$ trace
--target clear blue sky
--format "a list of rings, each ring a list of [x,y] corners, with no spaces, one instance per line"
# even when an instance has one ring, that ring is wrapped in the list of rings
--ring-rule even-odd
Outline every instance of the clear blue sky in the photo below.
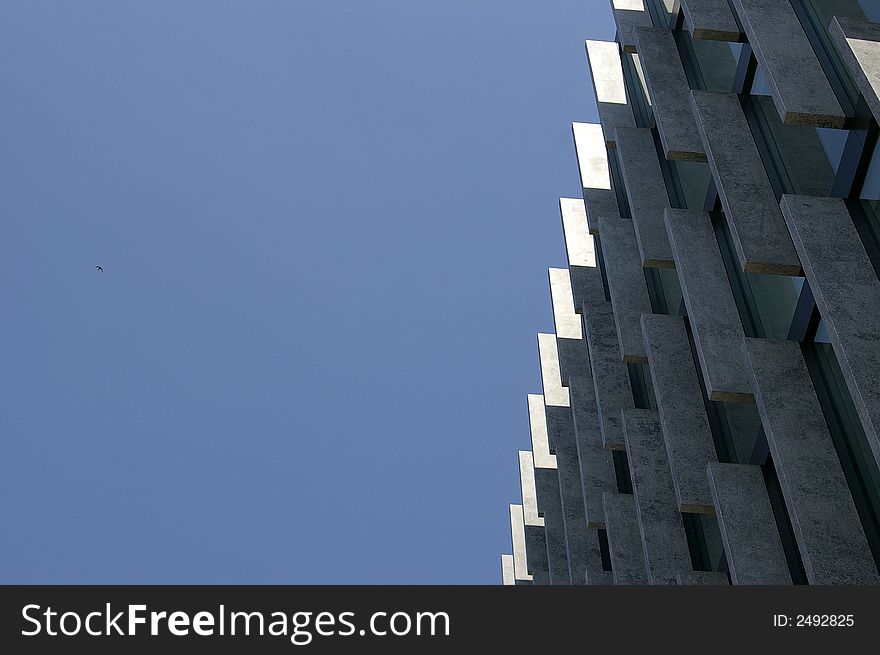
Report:
[[[529,447],[526,394],[540,391],[535,333],[553,330],[546,269],[566,263],[556,199],[580,191],[569,122],[597,119],[582,40],[614,35],[608,1],[448,0],[444,2],[294,0],[4,0],[0,5],[0,268],[5,316],[0,323],[0,583],[498,583],[500,552],[510,550],[507,504],[519,500],[517,449]]]

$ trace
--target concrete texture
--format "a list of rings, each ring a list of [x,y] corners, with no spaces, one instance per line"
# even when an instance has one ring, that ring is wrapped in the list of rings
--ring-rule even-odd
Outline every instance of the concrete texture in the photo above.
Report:
[[[619,348],[611,303],[593,304],[584,318],[600,423],[600,429],[603,445],[607,448],[624,450],[625,446],[620,418],[620,410],[634,406],[631,385],[626,364],[622,360]]]
[[[679,571],[690,567],[690,558],[686,536],[673,485],[658,416],[655,411],[643,409],[628,409],[621,412],[639,528],[644,555],[645,566],[649,584],[677,584],[677,575]]]
[[[597,265],[594,240],[589,233],[585,203],[583,198],[559,198],[559,205],[567,256],[569,267],[589,267],[594,269]]]
[[[774,341],[763,339],[745,339],[744,349],[748,357],[757,404],[808,581],[812,584],[879,584],[880,579],[859,518],[798,343],[793,341]]]
[[[606,147],[601,125],[597,124],[573,122],[572,131],[580,175],[588,227],[590,234],[598,234],[598,219],[602,216],[620,216],[616,195],[612,189],[610,172]]]
[[[771,93],[779,115],[784,123],[805,126],[839,128],[844,125],[845,115],[827,79],[811,45],[789,0],[731,0]]]
[[[805,273],[854,403],[876,462],[880,465],[880,387],[877,380],[880,362],[880,284],[843,200],[836,198],[816,198],[783,195],[781,207],[804,268]]]
[[[706,152],[740,264],[745,271],[786,275],[800,275],[800,265],[757,148],[736,95],[693,91],[691,101],[704,148]]]
[[[651,27],[652,23],[650,15],[642,0],[610,0],[614,16],[614,21],[618,29],[618,39],[624,52],[636,52],[635,36],[634,31],[639,26]]]
[[[681,571],[678,575],[678,585],[729,585],[729,581],[726,573],[722,572],[708,571]]]
[[[742,40],[742,34],[727,0],[681,0],[680,4],[683,12],[688,30],[694,39],[729,41],[736,42]]]
[[[693,115],[689,105],[689,87],[673,36],[669,30],[642,27],[635,30],[640,61],[651,96],[654,115],[666,159],[675,160],[706,161],[706,154],[700,141]]]
[[[635,501],[632,495],[607,493],[602,496],[605,515],[613,581],[615,585],[638,585],[647,584],[648,580],[639,530],[636,515]]]
[[[617,485],[612,453],[605,449],[602,442],[594,385],[591,375],[572,377],[569,382],[573,417],[587,524],[591,528],[605,528],[605,521],[602,500],[603,493],[613,493],[617,491]]]
[[[832,39],[848,70],[876,120],[880,121],[880,24],[843,18],[838,16],[832,20],[829,30]]]
[[[670,241],[676,259],[678,276],[696,346],[705,385],[710,400],[742,402],[752,402],[753,396],[741,347],[744,334],[709,215],[704,212],[689,210],[668,209],[664,214]]]
[[[641,266],[670,268],[675,266],[663,221],[663,210],[670,205],[651,130],[646,128],[619,128],[616,135],[618,159],[627,194]],[[603,243],[608,243],[610,239],[605,239]]]
[[[575,311],[572,287],[568,269],[550,268],[548,272],[556,336],[562,339],[575,339],[579,340],[583,338],[581,317]]]
[[[594,94],[607,147],[615,147],[615,127],[635,127],[632,110],[628,103],[624,82],[619,43],[613,42],[586,40],[585,45]]]
[[[511,586],[515,584],[513,555],[507,554],[501,554],[502,584],[505,586]]]
[[[537,335],[541,374],[545,405],[569,407],[569,396],[568,389],[562,386],[557,343],[555,334],[540,333]]]
[[[510,557],[513,568],[514,579],[527,581],[531,581],[532,577],[528,571],[528,564],[526,552],[525,523],[522,505],[512,504],[509,507],[512,545],[513,553]]]
[[[586,569],[601,570],[601,562],[597,548],[594,553],[588,547],[591,542],[586,520],[584,499],[575,433],[571,411],[567,408],[557,407],[547,407],[547,415],[548,427],[557,457],[562,513],[565,529],[572,584],[585,584]]]
[[[556,469],[536,468],[535,473],[538,507],[545,520],[545,530],[550,584],[557,585],[570,585],[572,581],[570,572],[568,559],[567,540],[561,500],[558,474]]]
[[[680,511],[695,513],[713,513],[714,509],[705,468],[708,463],[718,461],[683,317],[645,314],[640,321],[658,408],[658,413],[670,468],[673,486]]]
[[[528,570],[532,577],[532,581],[533,585],[544,585],[549,584],[549,568],[547,554],[546,536],[544,527],[532,526],[527,524],[525,528],[526,550]]]
[[[544,521],[538,512],[534,472],[534,463],[532,451],[518,451],[519,461],[521,491],[524,519],[526,526],[532,526],[543,527]]]
[[[640,317],[642,313],[651,313],[651,306],[632,221],[618,218],[601,218],[600,227],[603,233],[602,248],[608,285],[620,350],[624,361],[642,363],[647,361],[640,325]]]
[[[588,348],[585,340],[565,339],[561,339],[557,338],[557,349],[559,356],[560,370],[563,384],[570,387],[570,380],[572,376],[585,376],[589,377],[591,373]]]
[[[544,396],[537,394],[529,394],[527,398],[533,459],[535,468],[557,468],[556,456],[551,453],[546,417]]]
[[[786,585],[791,584],[791,578],[760,467],[748,465],[712,463],[708,465],[708,474],[732,584],[771,584]]]

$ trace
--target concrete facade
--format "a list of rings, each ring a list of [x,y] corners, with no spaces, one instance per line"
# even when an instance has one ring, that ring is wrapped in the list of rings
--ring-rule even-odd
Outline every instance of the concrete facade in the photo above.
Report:
[[[510,545],[501,559],[501,581],[508,585],[597,585],[880,584],[880,148],[880,24],[868,22],[861,4],[848,0],[651,0],[611,0],[618,31],[614,41],[587,41],[586,51],[600,122],[571,124],[582,196],[558,200],[568,266],[548,269],[554,333],[538,334],[538,361],[543,393],[527,395],[531,450],[519,452],[521,503],[510,505]]]

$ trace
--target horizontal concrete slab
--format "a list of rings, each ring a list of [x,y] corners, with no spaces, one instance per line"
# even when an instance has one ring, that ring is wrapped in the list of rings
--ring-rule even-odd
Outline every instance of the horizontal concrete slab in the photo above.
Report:
[[[602,247],[608,285],[620,350],[624,361],[640,363],[647,361],[640,325],[641,313],[652,313],[651,305],[632,220],[616,218],[601,218],[599,227],[603,232]]]
[[[648,584],[648,580],[639,530],[636,515],[635,501],[632,495],[605,493],[603,497],[603,502],[614,585],[639,585]]]
[[[801,268],[774,194],[741,106],[736,95],[693,91],[691,99],[701,138],[706,152],[740,264],[745,271],[770,274],[799,275]]]
[[[880,283],[843,200],[838,198],[818,198],[799,196],[783,196],[781,207],[802,263],[805,273],[854,403],[876,462],[880,463],[880,386],[877,379],[880,365]]]
[[[704,381],[710,400],[742,402],[752,402],[753,396],[741,345],[744,333],[708,213],[691,210],[668,209],[665,213],[667,229],[676,260],[678,277],[694,339]]]
[[[639,57],[652,100],[652,108],[666,159],[673,160],[706,161],[706,154],[697,132],[695,121],[689,105],[689,86],[673,36],[669,30],[642,27],[635,30]]]
[[[627,366],[622,360],[618,343],[612,307],[610,303],[597,304],[591,306],[584,318],[600,423],[600,429],[603,445],[607,448],[624,450],[625,446],[620,418],[620,410],[634,406],[631,386]]]
[[[647,409],[628,409],[621,412],[638,522],[649,584],[676,584],[679,570],[690,568],[690,557],[686,535],[674,490],[664,442],[657,413]]]
[[[710,463],[708,467],[709,480],[731,579],[734,584],[791,585],[791,578],[760,467],[749,465]]]
[[[641,266],[667,268],[675,267],[663,221],[663,212],[670,204],[651,130],[646,128],[618,128],[617,133],[618,159],[627,194]],[[608,248],[607,238],[603,240],[603,247]]]
[[[685,17],[685,23],[693,39],[729,41],[735,42],[741,41],[743,36],[727,1],[728,0],[680,0],[680,5]]]
[[[784,123],[805,126],[839,128],[844,125],[845,115],[826,77],[813,49],[789,0],[732,0],[741,23],[770,91],[779,116]]]
[[[875,119],[880,121],[880,24],[844,18],[837,16],[832,20],[829,30],[833,41],[851,76],[868,105]]]
[[[615,147],[615,127],[635,127],[632,109],[628,103],[624,81],[619,43],[613,42],[586,40],[585,46],[594,93],[607,147]]]
[[[707,463],[718,461],[683,317],[643,314],[641,324],[656,400],[676,497],[681,512],[712,513],[714,508],[705,471]]]
[[[743,346],[749,360],[757,405],[808,581],[812,584],[879,584],[880,579],[837,454],[798,343],[794,341],[773,341],[765,339],[746,339]]]
[[[602,493],[613,493],[617,491],[617,485],[612,453],[603,447],[593,379],[590,375],[572,377],[569,382],[573,416],[587,523],[590,528],[605,528],[604,512],[602,506]]]

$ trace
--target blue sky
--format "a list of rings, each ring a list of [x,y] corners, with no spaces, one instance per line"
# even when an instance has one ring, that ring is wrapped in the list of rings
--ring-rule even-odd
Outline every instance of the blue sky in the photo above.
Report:
[[[566,263],[556,199],[579,192],[570,121],[597,120],[582,40],[613,36],[610,8],[605,0],[536,2],[485,0],[338,2],[329,0],[5,1],[0,4],[0,271],[6,316],[0,324],[0,583],[498,583],[500,551],[510,551],[507,504],[519,500],[517,449],[529,447],[526,394],[540,390],[535,333],[553,330],[546,269]]]

